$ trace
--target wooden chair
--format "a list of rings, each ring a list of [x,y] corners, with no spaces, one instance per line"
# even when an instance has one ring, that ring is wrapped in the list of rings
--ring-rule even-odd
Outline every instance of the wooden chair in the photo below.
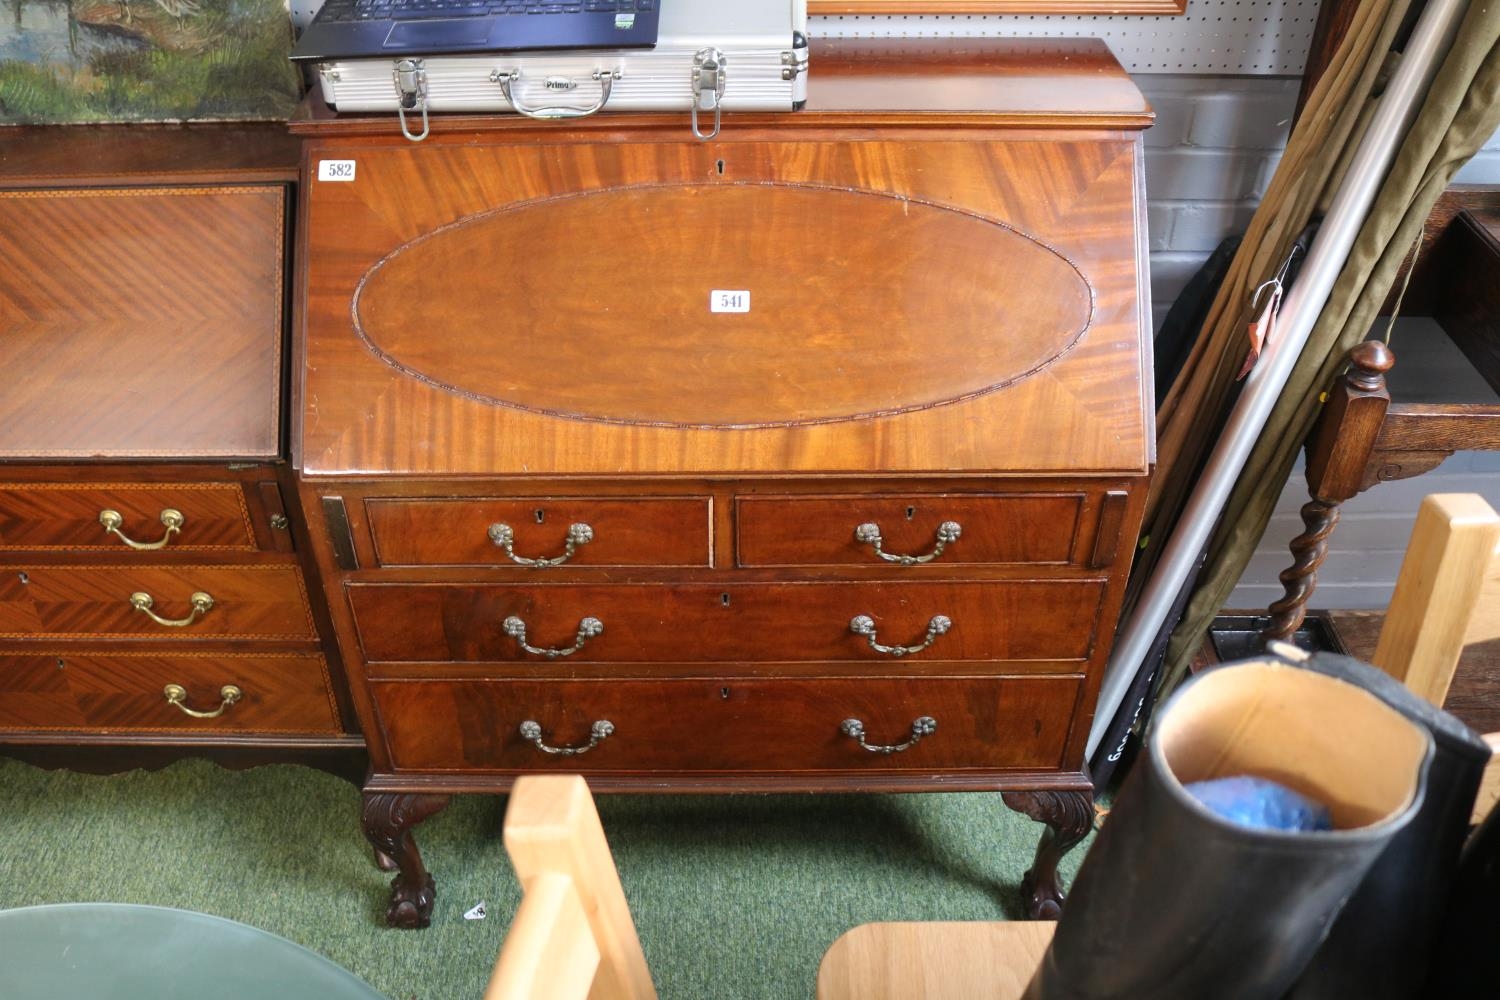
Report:
[[[1436,705],[1442,704],[1464,644],[1500,638],[1500,516],[1481,498],[1470,493],[1425,497],[1407,549],[1373,662]],[[1022,995],[1054,934],[1055,922],[868,923],[855,928],[833,943],[819,966],[817,1000],[1014,1000]],[[1485,816],[1500,796],[1500,766],[1492,760],[1475,806],[1475,819]],[[1499,733],[1485,737],[1500,751]]]
[[[499,955],[483,1000],[656,1000],[656,993],[592,796],[583,778],[576,775],[522,776],[512,789],[504,823],[504,844],[524,893]]]
[[[1371,662],[1432,703],[1442,707],[1464,647],[1500,639],[1500,516],[1476,494],[1433,494],[1423,500]],[[1474,816],[1477,823],[1500,799],[1500,764],[1492,759],[1475,804]],[[1485,735],[1492,748],[1500,751],[1500,732]]]

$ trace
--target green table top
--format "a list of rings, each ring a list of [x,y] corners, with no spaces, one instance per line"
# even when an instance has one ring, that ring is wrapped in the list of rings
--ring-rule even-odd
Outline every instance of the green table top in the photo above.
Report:
[[[91,903],[36,906],[0,911],[0,994],[8,1000],[51,1000],[72,997],[94,1000],[185,1000],[259,998],[266,1000],[385,1000],[372,988],[333,962],[289,940],[234,921],[186,910],[126,904]]]

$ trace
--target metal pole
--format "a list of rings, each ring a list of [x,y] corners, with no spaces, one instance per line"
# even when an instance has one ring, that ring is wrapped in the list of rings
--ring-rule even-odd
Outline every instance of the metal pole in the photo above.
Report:
[[[1275,338],[1252,372],[1134,610],[1119,634],[1106,670],[1087,746],[1087,757],[1092,757],[1142,663],[1176,596],[1202,550],[1319,317],[1382,183],[1456,32],[1468,0],[1428,0],[1344,180],[1312,244],[1306,261],[1282,306]]]

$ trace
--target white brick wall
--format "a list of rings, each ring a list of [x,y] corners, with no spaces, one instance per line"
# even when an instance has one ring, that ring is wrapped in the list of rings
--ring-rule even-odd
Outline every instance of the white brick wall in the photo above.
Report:
[[[1455,176],[1454,183],[1473,184],[1500,184],[1500,132],[1497,132],[1473,158]]]
[[[1285,77],[1214,77],[1179,75],[1138,76],[1136,81],[1157,111],[1156,125],[1146,133],[1146,170],[1154,320],[1158,326],[1190,277],[1225,236],[1244,231],[1276,167],[1288,136],[1300,79]]]
[[[1478,493],[1500,511],[1500,454],[1460,451],[1431,472],[1411,479],[1380,484],[1344,504],[1311,604],[1312,608],[1377,609],[1387,607],[1421,499],[1431,493]],[[1309,500],[1300,460],[1281,496],[1267,532],[1226,606],[1237,609],[1263,609],[1284,594],[1277,575],[1293,562],[1287,544],[1305,529],[1297,511]]]

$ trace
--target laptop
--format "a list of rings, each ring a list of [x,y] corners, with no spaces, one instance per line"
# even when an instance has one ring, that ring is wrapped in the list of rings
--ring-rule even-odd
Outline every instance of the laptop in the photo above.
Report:
[[[302,62],[518,50],[651,48],[658,40],[659,5],[664,0],[567,0],[558,3],[535,0],[326,0],[289,54],[292,60]]]

